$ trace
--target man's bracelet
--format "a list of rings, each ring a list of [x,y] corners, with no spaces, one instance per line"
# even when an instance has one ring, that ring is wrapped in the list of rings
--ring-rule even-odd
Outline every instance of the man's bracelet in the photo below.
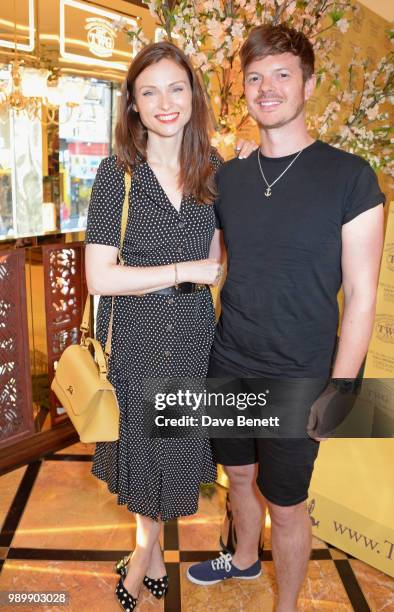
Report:
[[[337,388],[338,391],[344,394],[351,393],[355,391],[357,387],[358,379],[356,378],[333,378],[329,381],[333,386]]]

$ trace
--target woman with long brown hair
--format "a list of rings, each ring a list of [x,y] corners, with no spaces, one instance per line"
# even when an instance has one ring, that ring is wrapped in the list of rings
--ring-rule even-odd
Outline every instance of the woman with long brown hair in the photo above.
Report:
[[[133,60],[124,83],[116,132],[116,155],[102,160],[94,183],[88,217],[86,257],[86,270],[89,292],[101,296],[97,316],[97,338],[105,345],[110,316],[112,296],[116,296],[114,304],[109,376],[116,390],[120,408],[120,436],[118,441],[97,443],[91,473],[107,483],[110,492],[136,516],[136,544],[133,554],[118,563],[117,571],[122,575],[115,591],[121,605],[126,610],[134,609],[142,582],[158,599],[167,593],[168,582],[159,541],[160,522],[197,512],[200,482],[214,482],[216,473],[208,439],[146,438],[143,433],[143,378],[192,378],[206,375],[215,322],[214,311],[209,286],[218,283],[220,275],[220,248],[212,203],[215,198],[215,172],[221,161],[210,146],[208,131],[208,113],[202,87],[186,56],[173,44],[162,42],[147,46]],[[129,203],[129,212],[122,252],[125,265],[118,265],[122,208],[125,192],[125,171],[132,175]]]

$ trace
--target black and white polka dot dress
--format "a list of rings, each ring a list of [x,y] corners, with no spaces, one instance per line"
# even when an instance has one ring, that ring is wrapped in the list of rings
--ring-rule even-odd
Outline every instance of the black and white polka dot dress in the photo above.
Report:
[[[147,294],[143,296],[116,296],[115,301],[109,377],[116,390],[120,409],[120,436],[118,441],[97,443],[91,473],[108,484],[109,491],[117,495],[118,504],[127,504],[129,510],[152,518],[166,520],[195,513],[198,505],[199,484],[216,480],[216,468],[212,458],[209,440],[201,438],[148,438],[143,436],[143,378],[189,378],[205,376],[214,332],[215,317],[210,290],[206,288],[198,292],[173,296]],[[129,214],[122,253],[127,266],[159,266],[177,262],[207,258],[215,226],[213,205],[199,205],[193,197],[184,197],[179,212],[172,205],[148,163],[140,162],[134,171],[131,190]],[[98,169],[92,193],[88,216],[86,242],[119,247],[121,218],[124,195],[124,175],[113,156],[102,161]],[[106,341],[112,297],[101,296],[98,307],[96,335],[104,347]],[[211,162],[216,170],[221,161],[212,153]]]

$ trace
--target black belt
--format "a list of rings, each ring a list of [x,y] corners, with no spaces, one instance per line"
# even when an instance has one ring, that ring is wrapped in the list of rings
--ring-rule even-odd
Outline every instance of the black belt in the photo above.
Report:
[[[176,295],[184,293],[192,293],[200,291],[206,287],[206,284],[201,284],[186,282],[180,284],[176,287],[172,286],[155,291],[149,293],[149,295]]]

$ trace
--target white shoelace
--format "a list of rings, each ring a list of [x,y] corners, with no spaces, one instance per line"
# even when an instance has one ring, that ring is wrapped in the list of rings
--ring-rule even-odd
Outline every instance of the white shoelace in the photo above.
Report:
[[[231,566],[232,556],[230,553],[224,554],[226,553],[221,552],[219,557],[218,558],[211,561],[211,565],[213,570],[225,569],[226,573],[231,571]]]

